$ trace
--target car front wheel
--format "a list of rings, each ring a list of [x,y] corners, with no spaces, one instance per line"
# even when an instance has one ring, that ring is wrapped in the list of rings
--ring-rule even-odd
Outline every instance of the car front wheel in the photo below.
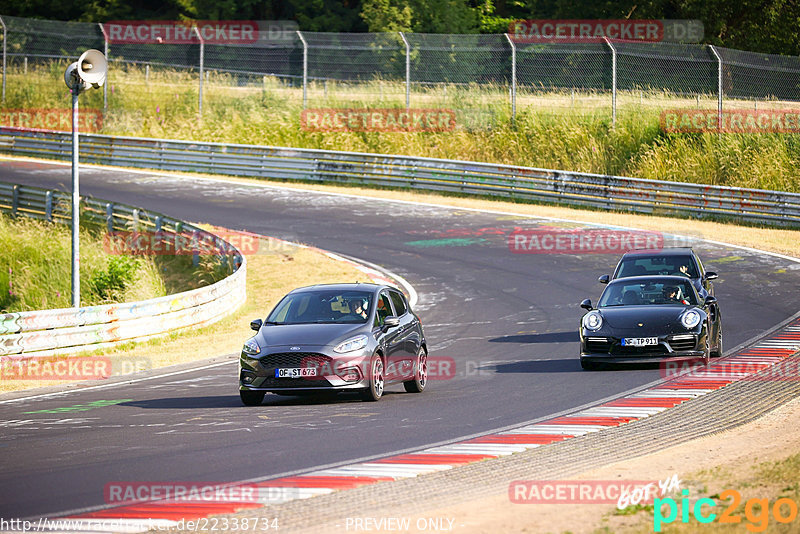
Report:
[[[414,374],[414,378],[411,380],[403,382],[404,387],[407,392],[414,393],[419,393],[423,391],[427,383],[428,374],[427,359],[427,353],[424,347],[420,347],[415,363]]]
[[[362,399],[366,401],[377,401],[382,397],[385,383],[384,368],[382,360],[380,356],[376,354],[372,358],[370,364],[369,386],[362,394]]]

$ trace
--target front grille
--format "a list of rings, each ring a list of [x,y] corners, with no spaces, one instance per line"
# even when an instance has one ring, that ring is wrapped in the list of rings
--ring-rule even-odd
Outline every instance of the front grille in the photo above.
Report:
[[[284,388],[288,389],[308,387],[327,387],[331,384],[322,376],[303,378],[275,378],[274,373],[275,368],[317,368],[319,373],[328,374],[332,367],[331,363],[333,359],[329,356],[323,354],[310,352],[287,352],[283,353],[276,353],[265,356],[260,359],[261,366],[265,369],[267,376],[259,386],[263,388]]]
[[[695,350],[697,341],[695,336],[676,336],[668,340],[668,342],[673,351],[686,351]]]
[[[260,359],[260,363],[265,369],[272,370],[277,368],[321,367],[327,365],[329,369],[332,358],[323,354],[310,352],[285,352],[272,354],[265,356]]]
[[[591,353],[608,353],[611,347],[611,344],[608,338],[598,337],[587,337],[585,340],[585,344],[586,352]]]

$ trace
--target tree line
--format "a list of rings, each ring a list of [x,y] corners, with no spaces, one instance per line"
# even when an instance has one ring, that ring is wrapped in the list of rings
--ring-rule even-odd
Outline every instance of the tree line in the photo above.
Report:
[[[126,20],[295,20],[301,30],[319,32],[373,32],[396,31],[455,34],[507,32],[512,21],[522,19],[698,19],[704,24],[705,32],[703,42],[726,47],[775,54],[800,55],[800,3],[796,0],[178,0],[75,0],[67,3],[62,0],[0,0],[0,15],[93,22]]]

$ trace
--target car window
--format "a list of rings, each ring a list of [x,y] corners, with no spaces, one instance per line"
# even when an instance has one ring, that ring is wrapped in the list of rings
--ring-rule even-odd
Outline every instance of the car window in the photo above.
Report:
[[[406,313],[407,307],[405,303],[405,299],[399,292],[390,290],[389,295],[390,293],[391,298],[397,316],[401,316]]]
[[[689,279],[685,280],[659,280],[643,282],[629,283],[621,282],[610,284],[603,293],[598,304],[599,307],[618,306],[663,305],[673,305],[677,304],[688,305],[697,305],[697,296]]]
[[[635,276],[654,275],[681,275],[695,278],[699,277],[697,266],[691,255],[656,255],[652,256],[637,256],[623,259],[614,278],[622,278]],[[685,272],[680,268],[685,266]]]
[[[704,273],[705,271],[704,267],[700,259],[700,258],[695,255],[693,257],[698,267],[699,274]]]
[[[382,326],[386,317],[391,316],[393,313],[389,296],[385,292],[381,292],[377,302],[376,325],[378,326]]]
[[[267,317],[267,322],[282,324],[322,323],[366,323],[372,303],[372,294],[362,291],[348,291],[322,290],[316,291],[309,291],[287,295]]]

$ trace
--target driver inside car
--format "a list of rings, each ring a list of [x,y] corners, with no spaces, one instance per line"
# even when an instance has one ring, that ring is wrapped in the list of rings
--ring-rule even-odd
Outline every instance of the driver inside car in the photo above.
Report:
[[[366,299],[356,299],[350,302],[350,308],[353,313],[363,319],[367,319],[368,304]]]
[[[680,288],[673,286],[668,286],[663,289],[664,300],[668,303],[673,303],[687,305],[690,303],[687,300],[683,299],[681,295]]]

